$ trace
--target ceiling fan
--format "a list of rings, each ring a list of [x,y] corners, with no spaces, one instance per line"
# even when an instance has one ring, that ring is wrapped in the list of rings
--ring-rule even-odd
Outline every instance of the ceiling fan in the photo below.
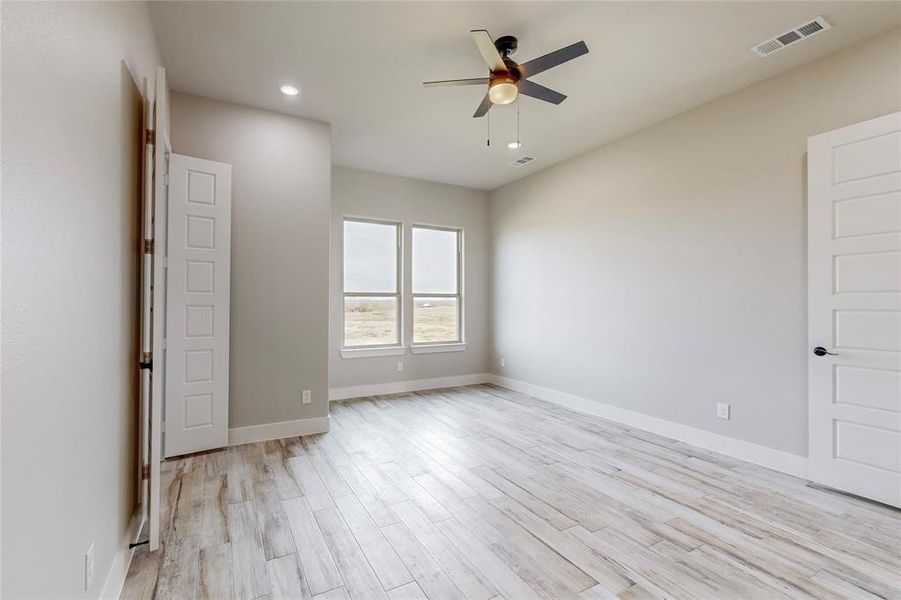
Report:
[[[478,117],[484,116],[493,104],[508,104],[514,101],[519,93],[558,105],[566,99],[566,95],[533,82],[527,78],[588,53],[588,49],[583,40],[519,65],[508,57],[517,51],[518,41],[515,36],[503,36],[494,41],[486,30],[472,30],[471,34],[490,71],[488,77],[424,82],[424,87],[439,87],[488,84],[488,91],[473,116]]]

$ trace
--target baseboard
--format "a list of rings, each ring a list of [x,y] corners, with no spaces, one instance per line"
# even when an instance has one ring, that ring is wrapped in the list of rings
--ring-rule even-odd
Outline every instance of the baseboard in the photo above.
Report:
[[[400,393],[479,384],[488,382],[490,375],[485,373],[402,381],[329,389],[329,401],[349,399],[377,395]]]
[[[487,379],[491,383],[575,410],[617,422],[624,425],[667,437],[778,471],[806,479],[808,471],[808,458],[782,451],[644,414],[601,402],[543,387],[523,381],[492,374]]]
[[[231,446],[297,436],[324,433],[329,430],[329,416],[319,417],[233,428],[229,428],[228,443]]]
[[[130,519],[126,532],[119,544],[111,566],[100,594],[100,598],[114,600],[118,599],[122,591],[134,551],[129,545],[137,541],[144,523],[144,516],[142,507],[138,507]]]

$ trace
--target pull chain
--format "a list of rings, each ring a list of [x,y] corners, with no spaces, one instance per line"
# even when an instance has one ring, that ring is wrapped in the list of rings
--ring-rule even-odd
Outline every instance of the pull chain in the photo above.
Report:
[[[486,115],[487,121],[487,141],[486,145],[490,148],[490,109],[489,111]]]

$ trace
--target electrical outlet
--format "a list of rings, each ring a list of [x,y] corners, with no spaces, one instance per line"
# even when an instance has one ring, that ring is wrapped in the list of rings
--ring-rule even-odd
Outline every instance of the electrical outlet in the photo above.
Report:
[[[505,358],[500,358],[500,366],[501,368],[505,368],[506,366],[506,362]]]
[[[302,403],[305,404],[310,404],[311,402],[311,390],[303,390],[302,393]]]
[[[95,561],[94,552],[94,543],[91,543],[84,556],[84,590],[87,591],[89,590],[94,577],[94,566]]]
[[[717,412],[716,414],[718,418],[727,420],[730,419],[730,405],[726,403],[717,403]]]
[[[400,372],[404,371],[404,365],[403,361],[398,361],[396,367],[398,372]]]

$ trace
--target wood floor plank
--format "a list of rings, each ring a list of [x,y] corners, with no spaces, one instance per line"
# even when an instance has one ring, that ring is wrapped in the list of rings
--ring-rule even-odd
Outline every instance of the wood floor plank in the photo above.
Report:
[[[288,468],[301,491],[302,495],[306,498],[313,511],[334,506],[333,500],[322,480],[309,457],[305,455],[292,458],[288,460]]]
[[[343,586],[324,593],[314,596],[314,600],[350,600],[350,597]]]
[[[205,548],[220,545],[229,542],[227,523],[228,501],[228,493],[227,474],[208,474],[204,483],[201,532],[201,548]]]
[[[338,472],[335,466],[323,449],[316,453],[310,453],[310,460],[317,473],[324,484],[331,497],[335,499],[353,494],[353,492],[344,479]]]
[[[312,598],[310,591],[305,579],[300,562],[296,554],[291,554],[268,561],[267,565],[271,584],[273,600],[306,600]]]
[[[285,511],[308,587],[313,595],[319,595],[344,585],[337,565],[331,554],[307,500],[303,496],[282,501],[282,505]]]
[[[228,449],[228,454],[226,471],[227,483],[227,493],[228,503],[238,503],[251,501],[253,496],[252,489],[252,482],[250,468],[248,464],[247,457],[243,446],[233,446]]]
[[[530,599],[539,598],[539,595],[481,540],[456,519],[452,519],[435,524],[457,548],[464,554],[469,557],[472,563],[493,586],[506,598],[515,598]]]
[[[271,592],[267,568],[253,503],[245,502],[229,505],[227,522],[232,556],[232,568],[234,595],[237,600],[252,600]]]
[[[295,553],[295,544],[282,506],[279,500],[278,487],[273,479],[253,483],[254,502],[265,558],[269,560]]]
[[[168,540],[165,545],[155,597],[158,600],[175,600],[190,599],[194,597],[197,576],[199,555],[199,540],[197,536],[185,538]]]
[[[901,512],[807,486],[806,481],[493,386],[475,386],[381,396],[331,404],[330,433],[232,447],[168,460],[161,465],[161,551],[136,550],[120,597],[130,600],[216,598],[237,599],[316,598],[321,600],[430,598],[630,600],[696,598],[724,600],[735,598],[878,598],[901,600]]]
[[[301,492],[289,471],[287,460],[292,457],[282,440],[271,440],[264,443],[264,450],[269,464],[272,477],[276,484],[278,496],[279,500],[300,496]]]
[[[407,527],[424,548],[431,554],[458,588],[462,591],[466,598],[477,600],[487,600],[497,595],[497,591],[492,584],[474,568],[466,558],[412,502],[398,503],[394,508]]]
[[[345,589],[350,597],[355,600],[367,600],[375,598],[387,598],[383,588],[357,542],[341,516],[337,508],[331,507],[314,512],[314,516],[321,530],[327,545],[341,573]]]
[[[389,505],[380,497],[375,489],[354,464],[348,464],[338,467],[339,472],[352,489],[355,496],[365,508],[377,526],[381,527],[399,522],[399,519]]]
[[[427,596],[422,591],[418,584],[414,582],[412,582],[405,585],[388,591],[388,595],[391,600],[427,600]]]
[[[457,587],[424,547],[418,542],[408,528],[402,522],[382,528],[383,532],[406,565],[420,587],[427,597],[432,600],[459,599],[465,598],[463,592]]]
[[[211,546],[200,549],[199,560],[199,572],[195,600],[230,600],[234,598],[232,570],[232,554],[230,544],[226,543],[215,546]]]
[[[205,473],[201,468],[183,473],[180,490],[174,511],[171,534],[173,539],[182,539],[198,535],[201,529],[204,492]]]
[[[360,502],[353,495],[336,498],[336,504],[345,522],[354,536],[372,568],[385,590],[396,588],[412,582],[413,578],[390,544],[370,517]]]
[[[160,564],[163,553],[162,549],[151,553],[147,545],[143,545],[135,550],[120,596],[120,600],[152,600],[156,590]]]

